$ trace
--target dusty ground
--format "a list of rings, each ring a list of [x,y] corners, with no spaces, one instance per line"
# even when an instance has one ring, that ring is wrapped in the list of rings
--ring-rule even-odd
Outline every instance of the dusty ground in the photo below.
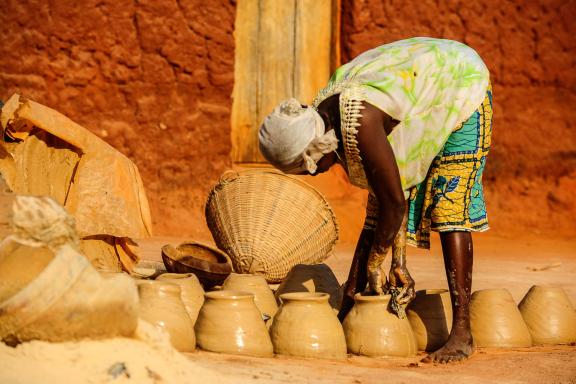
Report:
[[[527,349],[482,349],[468,361],[447,366],[421,365],[416,364],[423,355],[414,358],[396,359],[385,358],[377,359],[353,356],[342,362],[285,358],[251,358],[200,352],[190,354],[190,358],[211,369],[227,372],[232,378],[253,378],[254,383],[272,382],[279,383],[423,383],[576,383],[576,346],[557,346],[553,347],[535,347]],[[507,288],[518,302],[533,284],[561,284],[575,304],[576,300],[576,242],[572,239],[544,239],[533,237],[510,239],[498,237],[493,233],[475,235],[475,260],[473,290],[495,287]],[[417,289],[446,287],[439,240],[434,237],[431,252],[409,248],[409,268],[417,283]],[[353,247],[350,242],[339,244],[334,255],[327,260],[341,282],[345,279]],[[177,243],[181,238],[154,238],[142,242],[144,259],[159,260],[159,249],[161,245],[170,242]]]

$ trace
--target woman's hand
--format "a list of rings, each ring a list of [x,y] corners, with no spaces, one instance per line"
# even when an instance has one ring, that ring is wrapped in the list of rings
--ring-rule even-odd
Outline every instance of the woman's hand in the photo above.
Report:
[[[396,292],[393,296],[398,305],[405,305],[412,301],[415,297],[415,283],[408,270],[405,264],[397,266],[393,265],[390,270],[387,287],[388,291],[395,290]]]

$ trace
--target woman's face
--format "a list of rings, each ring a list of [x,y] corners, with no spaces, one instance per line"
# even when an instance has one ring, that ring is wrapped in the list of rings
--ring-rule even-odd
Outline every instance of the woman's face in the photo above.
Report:
[[[317,169],[315,173],[310,175],[314,176],[325,172],[329,170],[331,166],[335,164],[337,160],[337,157],[334,151],[329,153],[324,155],[317,163]]]

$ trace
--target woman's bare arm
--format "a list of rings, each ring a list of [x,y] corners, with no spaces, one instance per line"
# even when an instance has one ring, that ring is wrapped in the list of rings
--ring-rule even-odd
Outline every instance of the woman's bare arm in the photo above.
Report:
[[[360,120],[361,126],[357,135],[358,147],[360,151],[365,172],[373,193],[378,202],[378,220],[374,240],[367,263],[368,277],[370,288],[374,293],[382,294],[385,281],[381,273],[381,265],[393,243],[402,222],[406,208],[406,204],[400,180],[400,176],[392,148],[387,138],[387,134],[391,129],[388,125],[392,124],[392,119],[381,111],[368,103],[364,103],[363,115]]]

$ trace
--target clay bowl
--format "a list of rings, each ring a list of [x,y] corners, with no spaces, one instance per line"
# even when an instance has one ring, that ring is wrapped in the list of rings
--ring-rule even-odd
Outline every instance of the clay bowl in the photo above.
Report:
[[[173,273],[192,273],[196,275],[205,288],[210,288],[216,285],[221,285],[232,271],[231,263],[227,255],[219,249],[197,242],[187,242],[174,247],[171,245],[166,245],[162,247],[162,258],[167,271]]]

